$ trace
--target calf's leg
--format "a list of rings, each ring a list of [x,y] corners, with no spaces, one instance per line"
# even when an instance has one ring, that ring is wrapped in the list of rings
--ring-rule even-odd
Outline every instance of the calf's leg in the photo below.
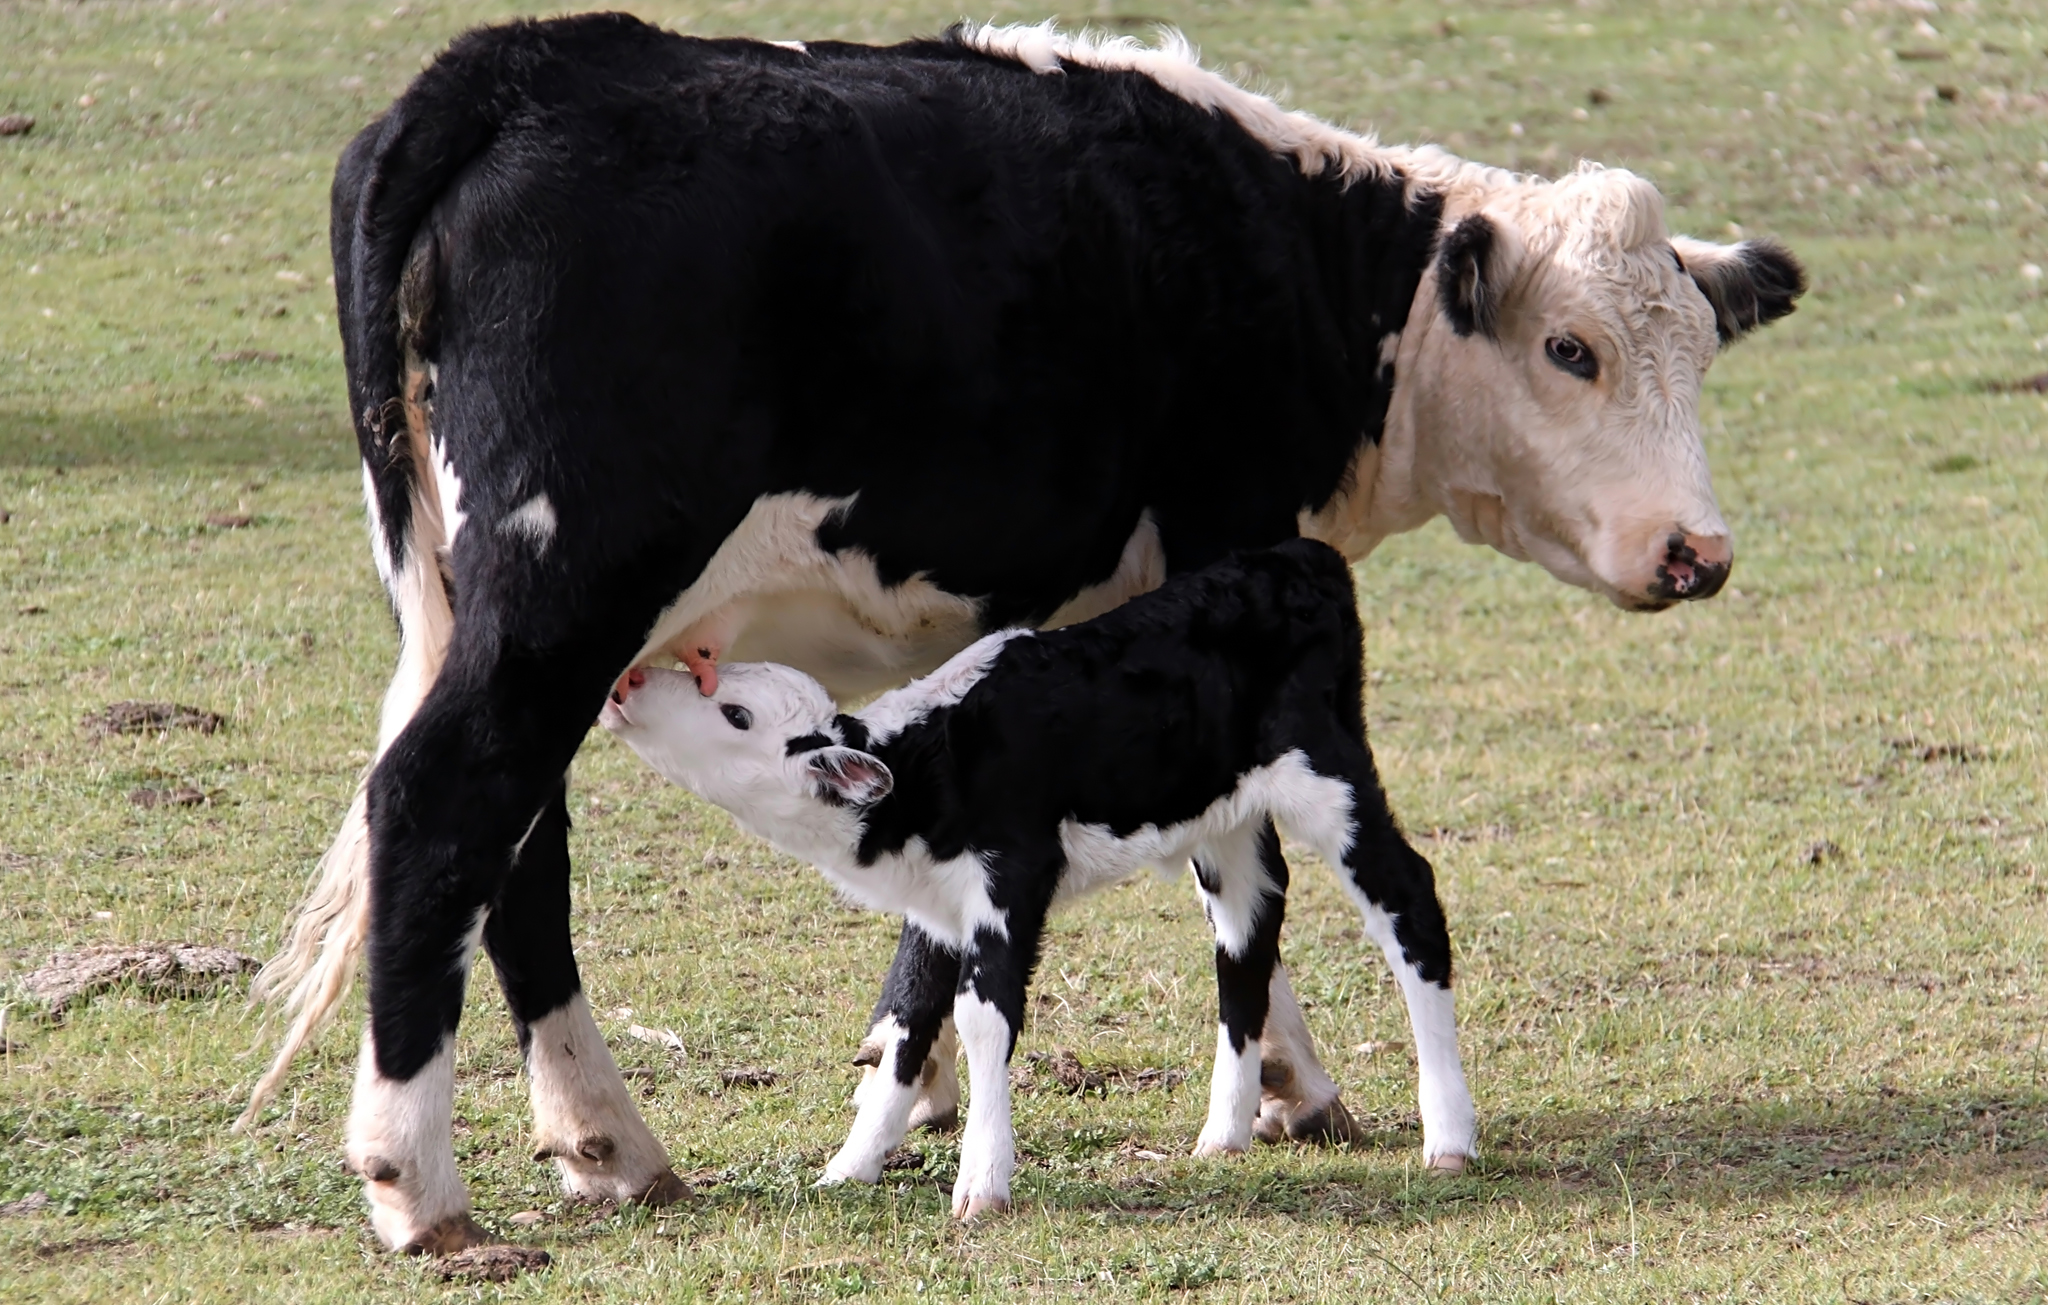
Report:
[[[1219,1011],[1216,1057],[1212,1074],[1208,1116],[1194,1149],[1195,1156],[1243,1154],[1250,1146],[1254,1121],[1260,1109],[1262,1047],[1289,875],[1271,819],[1241,827],[1197,850],[1193,859],[1196,883],[1215,936]]]
[[[1407,844],[1389,808],[1369,751],[1361,740],[1339,738],[1315,752],[1313,768],[1319,776],[1337,780],[1349,789],[1349,838],[1328,810],[1303,810],[1288,817],[1289,825],[1340,870],[1340,879],[1364,917],[1365,930],[1385,954],[1405,997],[1416,1045],[1425,1164],[1436,1170],[1460,1171],[1476,1153],[1476,1118],[1460,1060],[1451,984],[1452,968],[1448,930],[1429,861]]]
[[[664,1150],[643,1121],[596,1024],[582,988],[570,937],[569,821],[565,787],[559,785],[518,848],[510,873],[486,918],[483,939],[512,1016],[526,1068],[533,1110],[536,1160],[553,1160],[570,1195],[583,1200],[669,1204],[686,1194]]]
[[[951,1213],[961,1221],[1008,1209],[1015,1151],[1008,1066],[1023,1021],[1027,987],[1036,960],[1051,882],[1046,878],[1047,898],[1010,907],[1001,926],[978,928],[963,956],[954,1007],[954,1025],[967,1058],[970,1096]]]
[[[942,947],[915,926],[906,923],[896,962],[875,1013],[875,1022],[862,1050],[862,1060],[872,1060],[856,1097],[860,1111],[846,1142],[828,1165],[820,1185],[851,1181],[871,1183],[879,1179],[886,1156],[902,1143],[922,1091],[935,1073],[933,1053],[950,1019],[960,975],[960,957]],[[949,1071],[954,1052],[949,1045],[943,1049]]]
[[[951,1016],[951,1002],[957,982],[958,957],[947,952],[944,966],[935,966],[933,956],[944,950],[913,923],[903,923],[898,949],[871,1018],[871,1029],[860,1045],[854,1063],[863,1067],[863,1079],[855,1094],[856,1104],[863,1106],[872,1092],[879,1090],[879,1068],[887,1043],[896,1036],[902,1008],[917,1009],[935,1005],[945,1013],[916,1078],[915,1101],[909,1112],[907,1127],[951,1132],[959,1123],[958,1043]]]

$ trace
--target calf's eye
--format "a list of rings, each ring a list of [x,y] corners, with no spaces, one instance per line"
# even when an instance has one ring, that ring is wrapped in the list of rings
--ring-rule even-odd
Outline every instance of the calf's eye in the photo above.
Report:
[[[726,720],[737,730],[746,730],[750,728],[752,721],[751,713],[744,707],[734,704],[726,704],[721,707],[721,711]]]
[[[1581,341],[1569,335],[1549,338],[1546,342],[1546,355],[1555,366],[1575,376],[1588,381],[1595,379],[1598,373],[1598,363],[1594,353]]]

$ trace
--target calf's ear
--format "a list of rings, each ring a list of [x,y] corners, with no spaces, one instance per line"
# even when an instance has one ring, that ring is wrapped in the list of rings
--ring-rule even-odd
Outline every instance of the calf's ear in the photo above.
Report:
[[[1730,246],[1676,236],[1671,243],[1681,265],[1696,283],[1715,312],[1717,332],[1723,345],[1795,311],[1795,301],[1808,288],[1801,263],[1784,247],[1771,240],[1747,240]]]
[[[886,765],[870,754],[849,747],[833,746],[810,753],[806,764],[808,771],[818,783],[820,795],[836,803],[860,807],[868,806],[886,796],[893,788],[893,776]]]
[[[1460,220],[1441,240],[1436,261],[1437,285],[1441,307],[1457,335],[1466,338],[1476,333],[1490,338],[1496,336],[1501,303],[1510,281],[1516,242],[1512,234],[1483,214],[1471,214]]]

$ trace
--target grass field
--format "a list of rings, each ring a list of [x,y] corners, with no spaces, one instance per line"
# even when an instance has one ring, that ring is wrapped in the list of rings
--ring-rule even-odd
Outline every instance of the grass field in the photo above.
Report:
[[[697,1198],[661,1214],[568,1207],[526,1151],[524,1084],[495,990],[480,972],[461,1050],[456,1147],[487,1226],[550,1250],[556,1266],[503,1287],[442,1286],[426,1265],[377,1253],[338,1157],[354,1037],[337,1029],[302,1064],[281,1114],[246,1139],[225,1132],[270,1045],[238,995],[166,1004],[109,995],[49,1026],[13,998],[0,1077],[0,1299],[66,1301],[1060,1296],[1523,1301],[1972,1301],[2048,1299],[2048,911],[2041,771],[2048,614],[2048,401],[1986,387],[2048,371],[2048,173],[2048,15],[2028,3],[1218,3],[1144,2],[1066,11],[1069,21],[1182,24],[1209,60],[1324,115],[1536,171],[1592,156],[1656,178],[1679,231],[1776,233],[1807,259],[1815,287],[1795,316],[1729,353],[1710,375],[1703,419],[1740,559],[1730,591],[1704,607],[1634,618],[1433,528],[1389,544],[1360,570],[1374,670],[1370,722],[1397,807],[1438,865],[1461,961],[1461,1013],[1485,1156],[1460,1179],[1421,1175],[1406,1025],[1391,983],[1326,874],[1301,872],[1287,949],[1311,1022],[1373,1143],[1348,1153],[1270,1147],[1239,1163],[1179,1160],[1201,1123],[1213,1015],[1209,941],[1186,884],[1140,881],[1057,923],[1021,1053],[1070,1050],[1091,1066],[1191,1070],[1180,1086],[1066,1096],[1039,1074],[1018,1099],[1020,1211],[964,1231],[943,1217],[956,1140],[916,1137],[923,1162],[870,1191],[809,1189],[849,1119],[850,1055],[895,933],[595,737],[573,776],[579,946],[593,1002]],[[77,943],[188,938],[267,955],[366,758],[394,639],[366,552],[324,256],[326,178],[337,148],[451,34],[502,4],[0,2],[0,114],[33,114],[32,132],[0,139],[0,740],[0,984]],[[632,5],[690,32],[887,38],[941,27],[953,8],[793,2]],[[81,716],[124,698],[169,699],[225,713],[219,733],[94,738]],[[133,790],[189,784],[204,805],[137,807]],[[629,1023],[674,1030],[686,1054],[626,1038]],[[737,1066],[774,1069],[770,1087],[725,1086]]]

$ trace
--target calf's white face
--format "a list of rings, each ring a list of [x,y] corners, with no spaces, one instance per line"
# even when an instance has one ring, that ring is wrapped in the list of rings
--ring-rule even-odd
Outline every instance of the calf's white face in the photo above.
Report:
[[[1388,452],[1412,476],[1408,491],[1416,509],[1446,513],[1463,538],[1542,565],[1554,575],[1632,609],[1651,610],[1718,592],[1732,564],[1732,542],[1709,479],[1697,413],[1702,381],[1720,346],[1789,311],[1805,284],[1797,262],[1776,245],[1753,242],[1728,246],[1667,236],[1655,187],[1624,171],[1585,169],[1552,183],[1502,187],[1449,227],[1414,315],[1420,326],[1399,348],[1397,379],[1410,390],[1411,428],[1388,433],[1408,445]]]
[[[737,663],[722,666],[714,693],[705,696],[691,674],[654,668],[629,672],[606,703],[598,721],[663,776],[728,810],[755,832],[774,841],[815,825],[822,811],[867,805],[888,794],[894,779],[879,758],[838,743],[833,700],[816,680],[787,666],[768,663]]]

